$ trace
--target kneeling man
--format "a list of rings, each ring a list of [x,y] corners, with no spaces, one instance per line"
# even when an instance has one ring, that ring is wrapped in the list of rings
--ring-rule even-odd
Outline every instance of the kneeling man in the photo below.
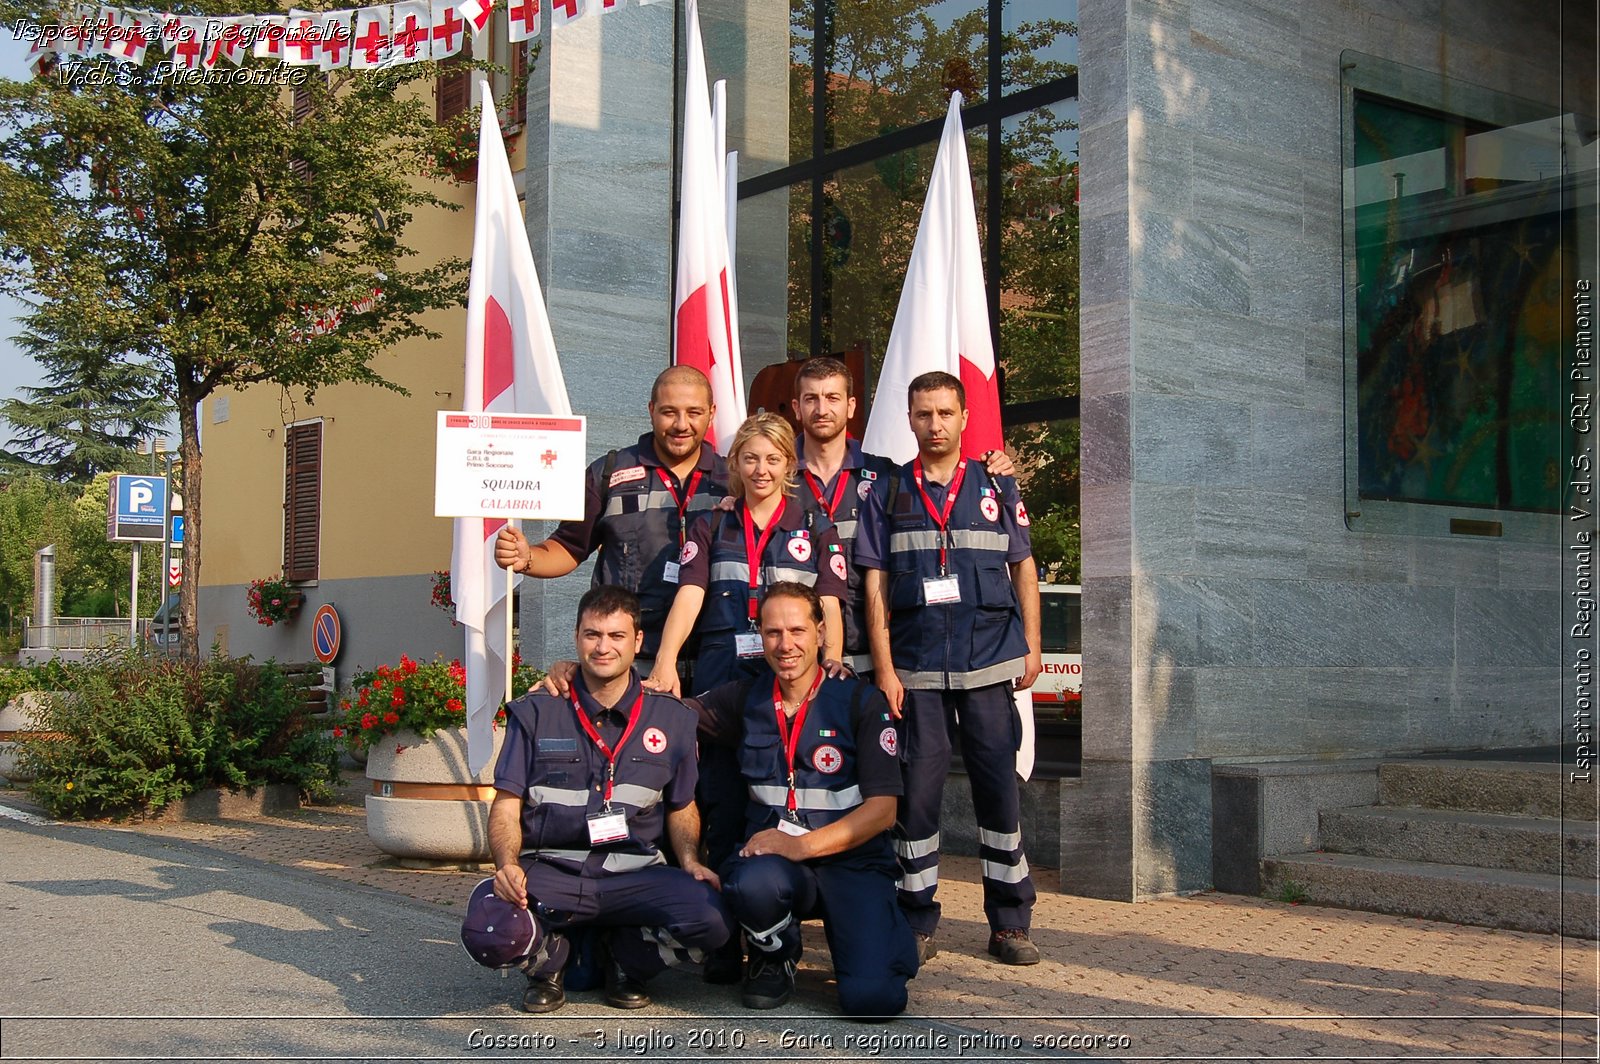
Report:
[[[887,1017],[905,1010],[908,982],[918,969],[915,938],[896,900],[897,863],[889,835],[902,789],[896,725],[880,690],[856,679],[829,679],[820,667],[822,606],[814,590],[797,582],[771,584],[761,604],[759,623],[766,667],[755,679],[727,683],[690,701],[700,713],[704,740],[735,747],[749,795],[746,842],[722,869],[724,901],[745,932],[751,949],[742,1000],[750,1008],[776,1008],[789,999],[802,946],[800,920],[821,917],[832,955],[842,1012],[856,1017]]]
[[[533,941],[527,944],[525,1010],[538,1013],[554,1011],[565,1003],[563,971],[573,951],[567,932],[588,927],[599,930],[606,1002],[618,1008],[640,1008],[651,1004],[641,984],[674,960],[693,960],[728,941],[733,928],[719,898],[717,876],[699,862],[700,824],[694,797],[696,778],[696,715],[675,698],[644,691],[632,667],[642,639],[639,600],[629,590],[603,585],[582,596],[577,625],[578,677],[565,698],[534,692],[508,703],[505,744],[495,770],[496,797],[490,812],[489,837],[494,864],[493,897],[532,913]],[[680,865],[669,867],[661,849],[664,832]],[[481,962],[498,967],[506,958],[475,954]],[[469,910],[468,926],[479,922]]]

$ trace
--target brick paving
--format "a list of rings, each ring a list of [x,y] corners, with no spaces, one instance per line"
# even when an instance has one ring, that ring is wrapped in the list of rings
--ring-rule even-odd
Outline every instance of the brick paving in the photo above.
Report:
[[[1068,1047],[1102,1058],[1597,1059],[1597,945],[1593,942],[1208,893],[1128,904],[1061,895],[1053,871],[1035,869],[1040,895],[1032,929],[1045,960],[1032,968],[1007,968],[988,959],[976,860],[947,857],[941,869],[941,950],[912,983],[913,1013],[989,1034],[974,1052],[1065,1052]],[[196,823],[148,822],[118,825],[120,829],[167,836],[458,910],[484,869],[405,869],[375,848],[366,835],[360,796],[365,781],[351,781],[341,804],[259,819]],[[827,954],[819,928],[808,927],[802,985],[820,985],[827,977]],[[1124,1037],[1128,1041],[1085,1050],[1092,1035]],[[17,792],[0,793],[0,804],[27,805]]]

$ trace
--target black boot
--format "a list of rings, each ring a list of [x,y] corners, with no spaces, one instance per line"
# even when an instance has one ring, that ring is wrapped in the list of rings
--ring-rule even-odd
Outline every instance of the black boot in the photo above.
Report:
[[[621,1009],[636,1009],[648,1007],[651,1003],[642,983],[628,974],[615,959],[611,949],[611,941],[609,933],[601,941],[601,961],[604,978],[604,992],[606,1002],[613,1007]]]
[[[564,971],[558,970],[552,974],[540,976],[528,973],[528,985],[522,999],[523,1010],[532,1013],[546,1013],[556,1011],[563,1007],[566,1001],[563,982]]]
[[[739,983],[744,976],[744,945],[742,932],[736,931],[724,945],[709,953],[703,964],[703,978],[706,983],[728,985]]]

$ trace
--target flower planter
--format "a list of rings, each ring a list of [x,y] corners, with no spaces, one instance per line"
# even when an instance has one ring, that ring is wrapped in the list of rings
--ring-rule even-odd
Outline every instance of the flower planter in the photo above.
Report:
[[[469,774],[465,726],[437,731],[426,741],[412,731],[401,731],[371,742],[365,773],[372,782],[372,792],[366,799],[368,837],[385,853],[407,860],[446,863],[476,863],[490,860],[487,828],[489,807],[493,799],[493,767],[504,739],[504,728],[495,728],[493,755],[481,773]]]
[[[17,743],[27,740],[56,737],[56,733],[37,731],[37,713],[44,708],[40,703],[45,696],[43,691],[26,691],[18,694],[0,708],[0,778],[16,783],[31,782],[34,774],[20,765],[18,760]]]

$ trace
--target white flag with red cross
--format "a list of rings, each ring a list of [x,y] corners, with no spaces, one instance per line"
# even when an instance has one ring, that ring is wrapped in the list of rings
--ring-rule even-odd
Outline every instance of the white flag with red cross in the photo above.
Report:
[[[180,19],[180,28],[175,42],[172,48],[172,60],[175,65],[186,70],[210,69],[215,63],[208,63],[208,51],[206,38],[208,18],[185,16]]]
[[[432,0],[432,59],[440,60],[459,53],[466,39],[466,22],[459,15],[456,0]]]
[[[282,63],[292,66],[314,66],[319,64],[321,48],[321,13],[291,10],[288,17],[288,24],[283,43]]]
[[[576,20],[585,14],[588,6],[588,0],[549,0],[549,5],[552,16],[552,26],[561,26]]]
[[[120,10],[101,6],[91,25],[91,34],[88,54],[92,56],[116,54],[115,47],[121,22]]]
[[[351,43],[350,65],[352,69],[378,69],[386,64],[390,47],[390,8],[386,6],[360,8],[356,11],[353,22],[354,36]]]
[[[571,409],[491,93],[484,85],[480,107],[480,137],[473,253],[467,306],[464,411],[570,415]],[[475,773],[487,763],[492,751],[492,721],[506,695],[505,672],[510,653],[505,636],[510,587],[522,577],[511,578],[493,562],[493,543],[504,520],[467,518],[455,520],[451,580],[457,620],[466,627],[466,691],[469,768]]]
[[[391,61],[395,63],[423,62],[432,58],[432,20],[429,0],[408,0],[393,5],[392,11],[391,34],[392,48]]]
[[[184,19],[180,16],[164,13],[158,16],[160,42],[164,52],[171,55],[184,32]]]
[[[283,45],[287,33],[288,19],[284,16],[258,16],[256,20],[256,32],[252,52],[255,58],[282,60],[284,54]]]
[[[461,16],[468,24],[475,37],[487,27],[492,16],[494,0],[462,0],[458,9]]]
[[[961,93],[952,94],[917,233],[864,436],[864,450],[904,463],[918,451],[908,421],[907,386],[920,374],[940,369],[959,378],[964,386],[969,420],[963,435],[963,453],[974,457],[1003,447],[995,361],[970,173],[960,113]]]
[[[508,0],[509,40],[514,43],[531,39],[537,37],[541,29],[541,0]]]
[[[698,368],[710,378],[716,414],[706,439],[724,455],[746,413],[741,369],[738,358],[737,327],[731,302],[732,268],[728,253],[725,192],[721,177],[723,161],[718,158],[696,0],[689,0],[687,11],[687,60],[681,172],[673,363]]]
[[[118,38],[112,42],[108,52],[121,62],[137,66],[143,63],[154,35],[152,27],[144,21],[137,13],[125,12],[119,26]]]
[[[348,67],[350,62],[352,34],[351,28],[353,12],[348,9],[323,14],[319,27],[319,38],[318,67],[324,71]]]
[[[235,66],[242,66],[248,50],[247,41],[256,21],[250,15],[211,20],[218,23],[218,31],[208,45],[210,60],[213,66],[225,58]]]

